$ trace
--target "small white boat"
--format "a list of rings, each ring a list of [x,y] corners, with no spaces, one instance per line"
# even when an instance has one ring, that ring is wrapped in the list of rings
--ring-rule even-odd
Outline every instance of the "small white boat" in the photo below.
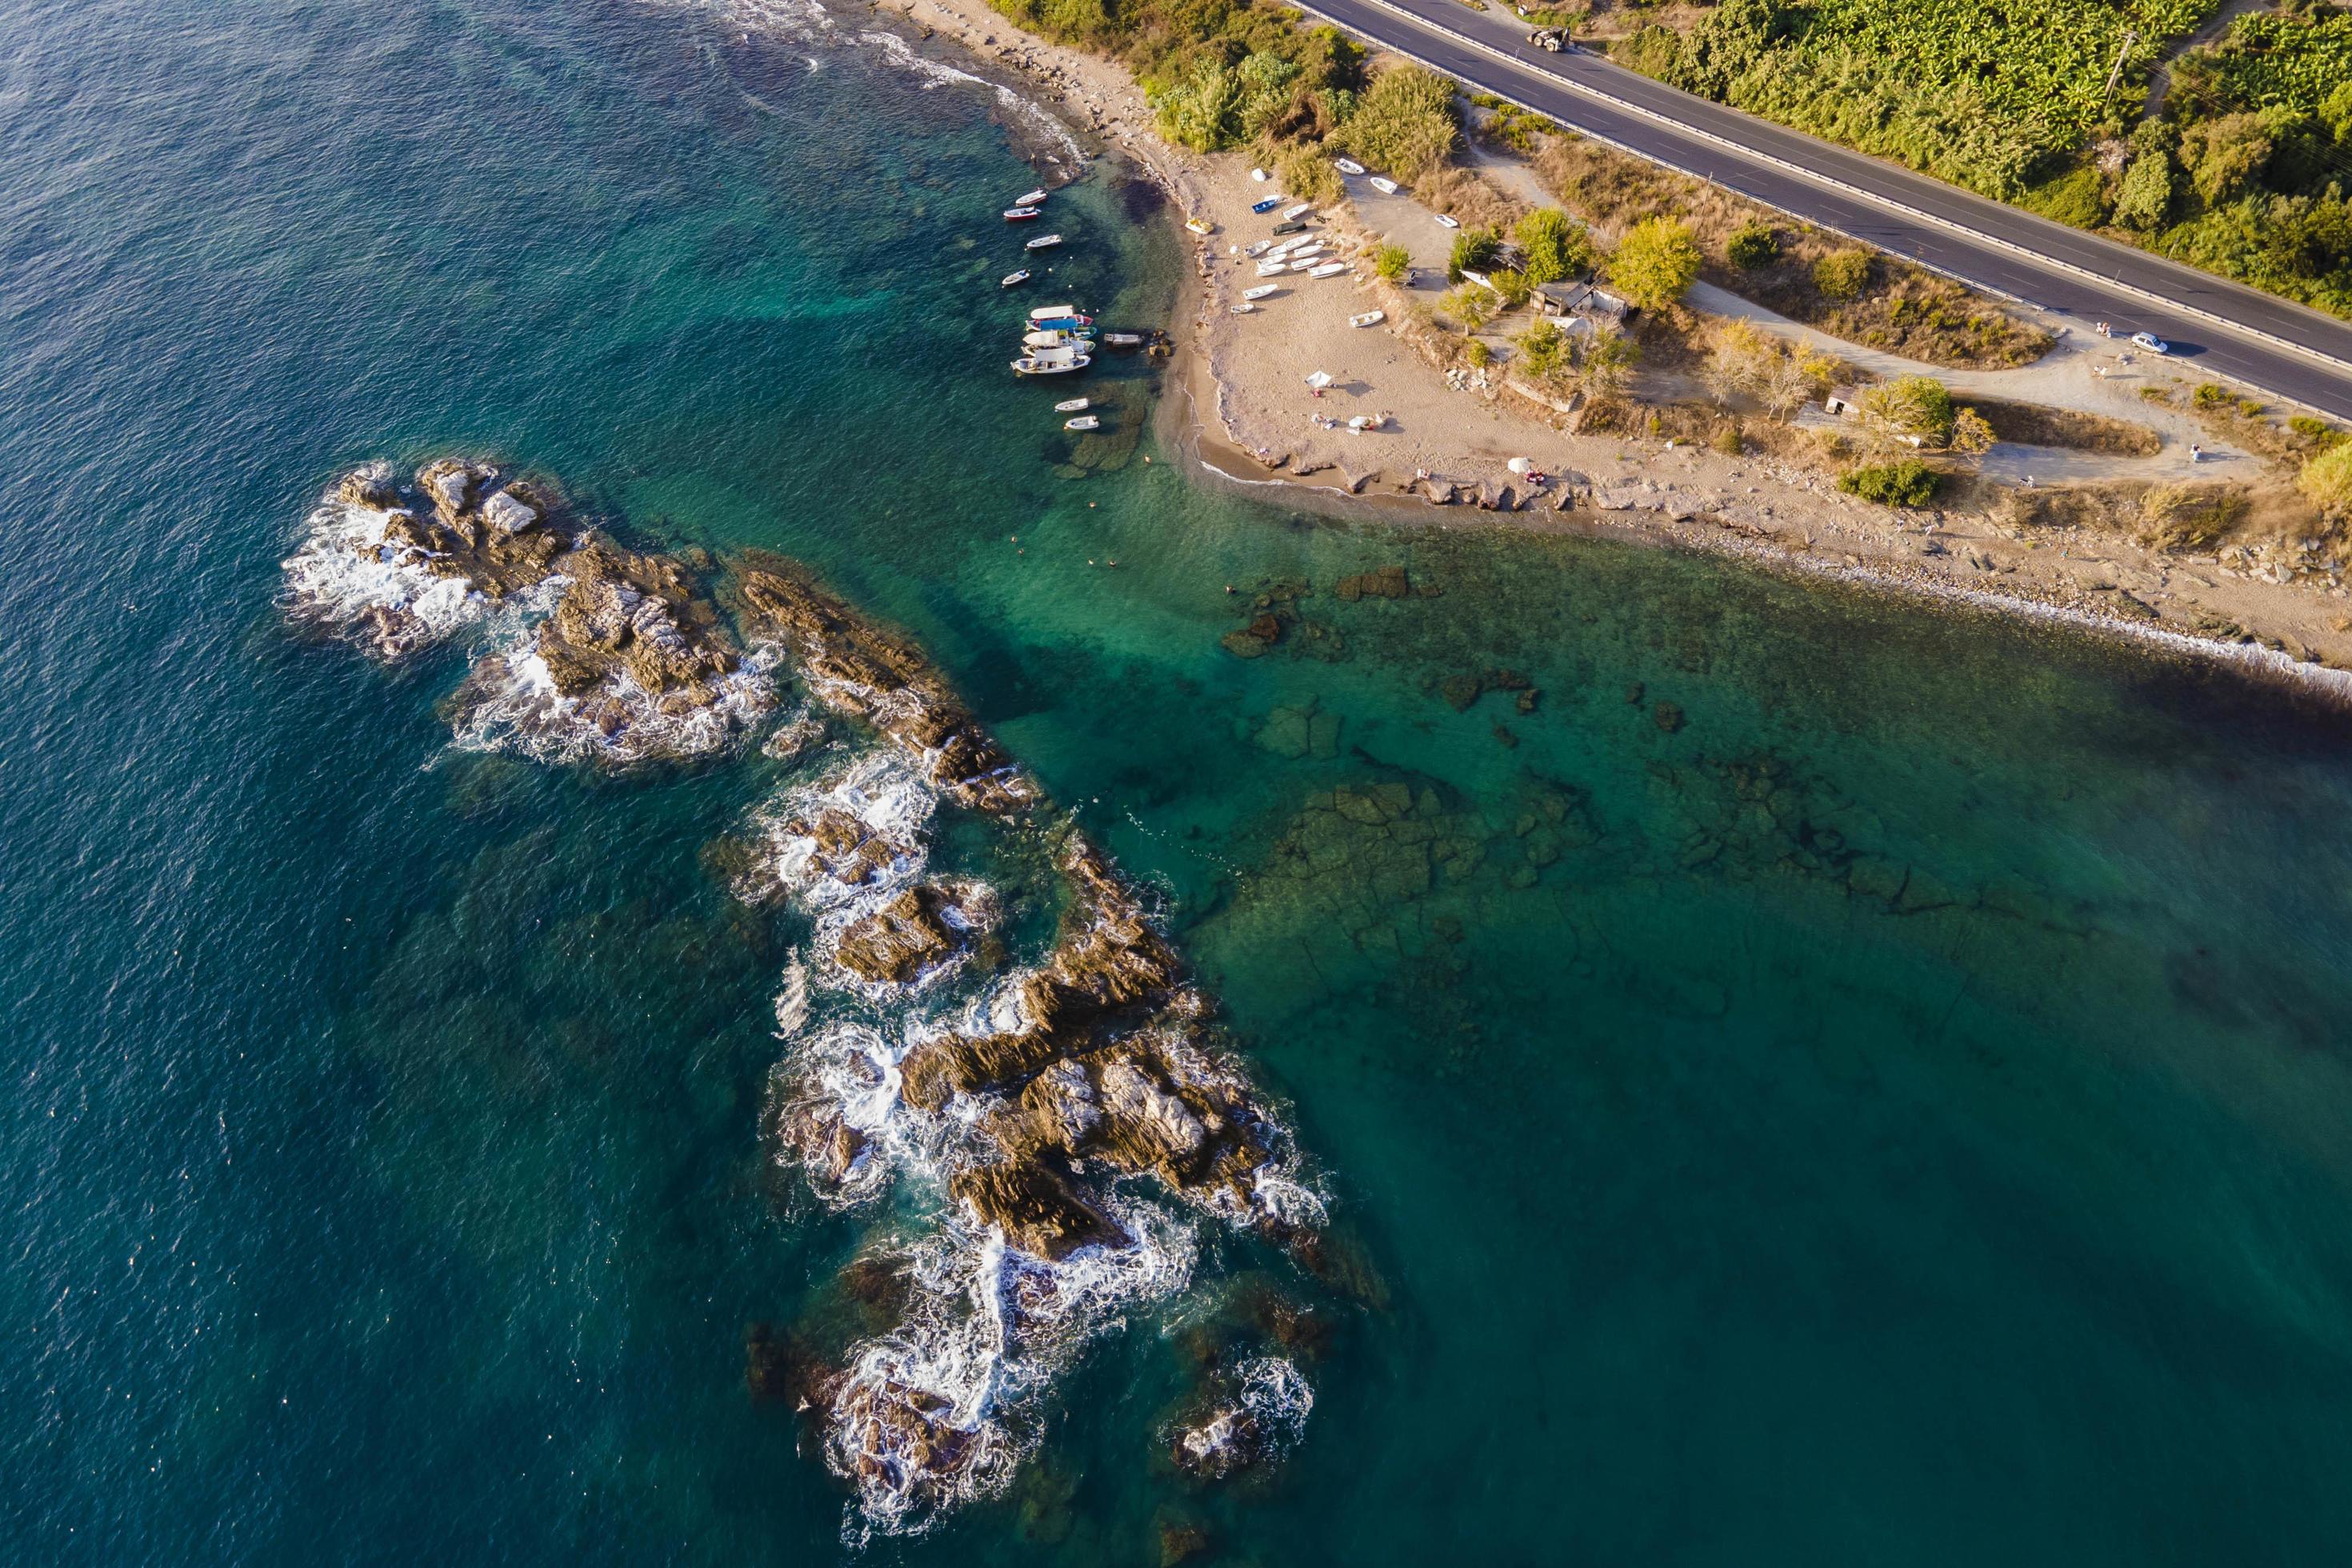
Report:
[[[1244,301],[1229,306],[1229,312],[1237,316],[1241,316],[1255,313],[1256,307],[1254,303]]]
[[[1381,176],[1372,176],[1369,183],[1382,195],[1392,195],[1397,194],[1399,186],[1395,181]]]
[[[1244,254],[1255,258],[1264,256],[1271,248],[1272,241],[1262,240],[1254,243],[1245,248]]]
[[[1029,269],[1024,268],[1011,273],[1001,280],[1001,288],[1012,288],[1026,281],[1033,276]]]
[[[1048,350],[1010,361],[1012,370],[1020,374],[1055,374],[1070,373],[1087,368],[1091,363],[1090,356],[1066,350],[1054,351]]]
[[[1091,415],[1087,415],[1066,420],[1064,426],[1066,430],[1078,432],[1093,431],[1100,427],[1100,418]]]
[[[1041,216],[1041,208],[1024,205],[1006,209],[1002,216],[1007,222],[1018,222],[1034,220]]]
[[[1320,255],[1324,252],[1325,247],[1319,241],[1301,246],[1291,252],[1288,258],[1294,262]]]
[[[1068,318],[1083,320],[1076,304],[1055,304],[1037,307],[1029,313],[1031,321],[1040,321],[1051,318]]]
[[[1367,328],[1378,325],[1385,320],[1384,311],[1376,310],[1349,317],[1349,324],[1355,328]]]
[[[1034,207],[1041,205],[1047,199],[1049,193],[1044,187],[1031,191],[1020,196],[1014,204],[1017,207]]]
[[[1079,332],[1059,330],[1031,331],[1024,335],[1023,346],[1034,349],[1050,349],[1090,345],[1092,341],[1088,335]]]
[[[1364,166],[1349,159],[1344,158],[1336,158],[1333,164],[1341,174],[1349,175],[1363,175],[1367,172]]]
[[[1283,210],[1280,216],[1282,220],[1286,222],[1296,221],[1312,210],[1312,203],[1300,203]]]
[[[1085,411],[1090,405],[1090,399],[1084,396],[1061,401],[1054,405],[1055,413],[1075,414]]]
[[[1024,249],[1034,251],[1057,247],[1063,243],[1063,237],[1058,234],[1043,235],[1025,243]]]
[[[1292,273],[1309,274],[1320,264],[1313,258],[1291,261],[1286,269]]]
[[[1349,266],[1346,261],[1334,260],[1313,268],[1307,275],[1316,278],[1322,278],[1334,276],[1348,270]]]
[[[1244,291],[1243,298],[1246,300],[1255,300],[1271,296],[1278,291],[1278,285],[1269,283],[1252,288]]]
[[[1115,331],[1106,333],[1104,339],[1106,345],[1115,348],[1133,348],[1141,346],[1144,341],[1142,335],[1138,333]]]
[[[1458,220],[1447,215],[1433,215],[1434,220],[1439,226],[1450,229],[1459,229],[1461,226]]]
[[[1286,260],[1270,260],[1260,263],[1255,269],[1256,276],[1263,278],[1277,275],[1288,270],[1288,264]]]
[[[1194,217],[1187,219],[1183,226],[1189,231],[1199,236],[1208,236],[1213,230],[1213,225],[1205,218]]]

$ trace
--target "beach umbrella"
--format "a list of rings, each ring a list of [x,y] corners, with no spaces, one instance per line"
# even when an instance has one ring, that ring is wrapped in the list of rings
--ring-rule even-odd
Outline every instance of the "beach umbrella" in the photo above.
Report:
[[[1318,370],[1307,375],[1304,379],[1309,386],[1318,390],[1324,389],[1333,384],[1334,377],[1328,374]]]

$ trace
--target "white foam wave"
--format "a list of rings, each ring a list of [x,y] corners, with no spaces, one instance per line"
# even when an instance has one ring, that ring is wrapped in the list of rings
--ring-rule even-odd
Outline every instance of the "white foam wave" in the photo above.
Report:
[[[594,690],[572,697],[562,694],[535,647],[536,619],[512,624],[499,648],[478,659],[461,692],[451,748],[463,752],[508,751],[551,764],[594,761],[618,765],[712,755],[740,743],[777,703],[774,668],[782,655],[772,645],[755,645],[730,673],[711,679],[708,701],[691,702],[650,690],[622,667]]]
[[[1126,1312],[1179,1295],[1189,1286],[1198,1252],[1192,1230],[1154,1205],[1138,1201],[1118,1204],[1113,1213],[1134,1239],[1129,1247],[1087,1247],[1056,1263],[1010,1247],[1000,1232],[971,1233],[956,1223],[916,1247],[908,1315],[897,1330],[854,1347],[849,1370],[832,1404],[826,1443],[827,1461],[857,1489],[843,1527],[845,1541],[861,1547],[876,1534],[916,1534],[953,1507],[1001,1491],[1041,1436],[1039,1396],[1091,1341],[1123,1323]]]
[[[491,602],[463,579],[432,572],[425,553],[413,545],[385,543],[384,529],[391,513],[341,500],[338,482],[306,518],[302,543],[281,564],[285,581],[278,602],[291,616],[350,637],[373,657],[389,660],[438,642],[489,616]],[[392,469],[379,463],[362,471],[370,477],[389,479]]]
[[[938,794],[894,750],[877,749],[855,760],[848,767],[812,784],[792,786],[754,814],[754,828],[766,844],[757,878],[770,879],[815,917],[821,934],[836,938],[841,928],[876,909],[919,879],[928,863],[928,826],[938,805]],[[864,879],[846,883],[828,870],[822,845],[806,828],[829,812],[854,817],[868,837],[890,847],[888,858],[873,861]],[[763,889],[752,885],[741,890],[756,897]]]

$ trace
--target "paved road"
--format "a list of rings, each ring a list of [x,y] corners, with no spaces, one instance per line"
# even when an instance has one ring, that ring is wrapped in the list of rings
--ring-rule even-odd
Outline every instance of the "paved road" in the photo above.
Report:
[[[1470,86],[1512,99],[1564,124],[1695,174],[1773,206],[1981,286],[2073,318],[2082,332],[2100,320],[2164,338],[2187,363],[2339,416],[2352,419],[2352,324],[1996,202],[1679,91],[1587,54],[1554,55],[1524,45],[1525,25],[1503,7],[1475,14],[1454,0],[1290,0],[1295,5],[1379,45],[1412,56]]]

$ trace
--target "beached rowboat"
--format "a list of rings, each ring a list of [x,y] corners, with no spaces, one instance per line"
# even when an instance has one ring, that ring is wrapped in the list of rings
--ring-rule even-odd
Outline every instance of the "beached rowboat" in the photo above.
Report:
[[[1255,275],[1262,278],[1274,276],[1288,270],[1288,262],[1283,259],[1262,261],[1255,269]]]
[[[1450,229],[1459,229],[1461,226],[1458,220],[1447,215],[1433,215],[1434,220],[1439,226]]]
[[[1280,216],[1286,222],[1298,219],[1312,210],[1312,203],[1300,203],[1284,210]]]
[[[1188,218],[1183,226],[1188,231],[1199,236],[1207,236],[1213,231],[1213,226],[1208,219],[1198,217]]]
[[[1262,214],[1272,210],[1287,199],[1285,195],[1276,195],[1253,204],[1251,209],[1254,214]]]
[[[1349,264],[1341,260],[1335,260],[1313,268],[1307,276],[1320,278],[1334,276],[1349,270]]]
[[[1381,176],[1372,176],[1369,183],[1382,195],[1392,195],[1397,194],[1399,187],[1395,181]]]
[[[1252,288],[1244,291],[1244,300],[1254,300],[1273,295],[1278,291],[1278,285],[1269,283]]]
[[[1355,328],[1369,328],[1379,324],[1385,320],[1384,311],[1375,310],[1349,317],[1349,324]]]
[[[1256,307],[1253,302],[1242,301],[1229,306],[1229,312],[1238,316],[1255,313]]]
[[[1362,175],[1367,172],[1363,165],[1347,158],[1336,158],[1333,164],[1341,174],[1349,175]]]
[[[1034,251],[1057,247],[1063,243],[1063,237],[1057,233],[1039,237],[1025,243],[1024,249]]]

